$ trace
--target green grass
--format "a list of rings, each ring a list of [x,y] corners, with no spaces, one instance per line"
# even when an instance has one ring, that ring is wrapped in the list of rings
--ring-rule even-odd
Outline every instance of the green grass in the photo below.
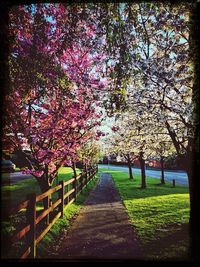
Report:
[[[189,197],[188,188],[177,184],[174,189],[170,183],[166,183],[166,185],[159,185],[159,180],[151,177],[147,177],[147,189],[140,189],[140,175],[134,175],[135,180],[130,180],[127,173],[100,168],[100,170],[111,174],[125,206],[133,226],[137,235],[141,241],[143,247],[148,250],[144,252],[150,255],[149,257],[159,258],[166,257],[174,257],[171,253],[175,251],[174,246],[177,250],[176,257],[180,251],[180,255],[187,250],[188,240],[188,233],[185,229],[189,221]],[[175,241],[180,242],[178,249],[175,245]],[[163,250],[160,250],[162,242]],[[155,249],[157,253],[153,253]],[[181,232],[184,232],[181,237]]]
[[[25,200],[27,195],[32,193],[41,194],[41,191],[39,186],[35,178],[31,178],[29,179],[25,179],[21,181],[17,182],[13,184],[2,185],[1,189],[2,197],[2,202],[4,207],[10,208],[16,205]],[[55,186],[57,182],[64,180],[64,181],[68,180],[73,177],[73,173],[72,168],[68,167],[61,167],[59,170],[58,175],[58,179],[54,179],[53,186]],[[79,169],[77,169],[77,173],[81,173]]]

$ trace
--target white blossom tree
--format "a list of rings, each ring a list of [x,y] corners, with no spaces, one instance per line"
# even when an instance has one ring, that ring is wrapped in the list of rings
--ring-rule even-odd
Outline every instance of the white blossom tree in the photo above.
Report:
[[[172,141],[169,135],[165,134],[156,134],[150,137],[152,138],[148,141],[150,141],[147,146],[149,148],[147,149],[151,151],[151,156],[156,159],[160,161],[161,171],[161,176],[160,180],[161,184],[165,184],[164,169],[164,162],[167,157],[175,153],[175,149],[173,145]]]

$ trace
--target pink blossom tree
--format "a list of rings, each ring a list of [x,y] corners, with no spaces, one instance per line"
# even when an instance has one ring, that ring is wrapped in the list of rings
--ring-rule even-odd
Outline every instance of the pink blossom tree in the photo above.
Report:
[[[77,151],[83,143],[87,141],[94,133],[90,130],[99,124],[101,115],[94,109],[98,103],[98,93],[103,90],[105,85],[96,72],[96,67],[101,74],[101,53],[97,54],[92,53],[90,42],[95,34],[95,27],[91,25],[88,26],[84,20],[77,21],[74,35],[75,39],[66,44],[66,40],[68,32],[63,26],[70,17],[69,10],[61,4],[57,6],[40,4],[32,6],[20,6],[11,10],[10,15],[10,53],[9,57],[10,77],[10,87],[5,97],[4,116],[3,149],[11,151],[15,149],[20,150],[29,163],[29,168],[25,171],[31,174],[37,179],[42,192],[46,191],[52,184],[60,167],[66,164],[68,165],[77,160]],[[24,147],[31,152],[25,154]]]

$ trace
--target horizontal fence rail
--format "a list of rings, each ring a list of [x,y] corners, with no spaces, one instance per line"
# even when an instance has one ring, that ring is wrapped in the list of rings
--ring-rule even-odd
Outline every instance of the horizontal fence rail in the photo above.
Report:
[[[28,258],[36,258],[36,246],[43,238],[48,232],[58,219],[63,217],[65,209],[72,203],[76,200],[78,194],[86,187],[88,183],[95,175],[98,171],[98,167],[96,166],[88,170],[88,173],[84,172],[73,178],[67,181],[61,181],[58,185],[39,195],[33,194],[28,195],[26,200],[21,203],[15,207],[11,209],[10,213],[12,216],[17,213],[22,209],[26,209],[26,223],[21,230],[17,229],[10,239],[11,243],[11,247],[15,242],[18,242],[22,239],[24,239],[24,248],[19,257],[19,258],[23,259]],[[49,203],[48,208],[45,208],[41,211],[36,211],[36,206],[37,202],[44,201],[45,198],[52,199],[52,194],[58,192],[58,198],[53,204],[50,200]],[[37,225],[43,222],[42,230],[38,233],[37,229]]]

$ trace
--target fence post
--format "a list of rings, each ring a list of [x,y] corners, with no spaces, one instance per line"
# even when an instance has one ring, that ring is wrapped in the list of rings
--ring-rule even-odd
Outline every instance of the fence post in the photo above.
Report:
[[[174,188],[175,186],[175,179],[172,180],[173,186]]]
[[[88,181],[88,177],[87,170],[85,170],[85,185],[87,186]]]
[[[79,192],[78,193],[82,191],[82,172],[78,175],[80,175],[79,182]]]
[[[59,183],[61,186],[60,190],[59,191],[59,199],[61,199],[61,201],[59,209],[61,213],[61,218],[63,218],[64,212],[64,181],[60,181]]]
[[[68,204],[70,199],[68,195],[67,197],[67,203],[65,204]],[[67,184],[67,192],[69,192],[69,184]]]
[[[48,208],[51,206],[52,202],[52,201],[49,195],[46,197],[47,207]],[[46,217],[46,224],[49,225],[50,221],[50,212]],[[44,208],[45,210],[45,207]]]
[[[85,182],[86,187],[87,187],[88,179],[88,172],[87,163],[85,163],[84,168]]]
[[[88,174],[89,178],[88,181],[90,181],[90,177],[91,173],[90,167],[88,170]]]
[[[75,188],[74,194],[75,202],[77,198],[77,181],[76,177],[77,179],[76,175],[74,175],[74,179],[75,179],[73,183],[74,190]]]
[[[84,184],[84,173],[81,173],[81,191],[82,191]]]
[[[93,179],[93,170],[91,166],[90,172],[91,180]]]
[[[29,204],[27,208],[26,218],[28,223],[30,224],[30,230],[28,236],[28,242],[30,245],[30,256],[31,258],[35,258],[36,256],[36,223],[35,225],[36,217],[36,194],[34,193],[30,194],[27,197],[29,201]]]
[[[93,177],[93,170],[92,166],[90,166],[90,169],[91,181]]]
[[[85,170],[84,172],[83,179],[84,177],[83,182],[84,180],[83,186],[87,186],[87,174]]]

